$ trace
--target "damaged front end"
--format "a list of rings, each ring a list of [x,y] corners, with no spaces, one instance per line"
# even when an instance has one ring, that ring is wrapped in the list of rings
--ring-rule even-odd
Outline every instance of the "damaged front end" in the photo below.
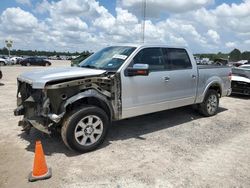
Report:
[[[48,98],[47,97],[45,90],[39,89],[33,89],[31,85],[31,84],[24,82],[18,81],[17,100],[17,107],[14,111],[14,115],[17,116],[23,115],[23,119],[17,124],[20,126],[22,126],[24,131],[29,132],[32,126],[39,130],[43,132],[48,134],[51,132],[49,128],[53,123],[53,122],[49,117],[49,108],[50,102]]]
[[[27,83],[28,82],[18,80],[17,103],[17,107],[14,111],[14,115],[18,116],[22,115],[23,119],[19,122],[19,126],[22,126],[24,131],[29,132],[32,126],[33,127],[43,132],[48,134],[60,127],[63,118],[66,113],[68,107],[73,104],[81,101],[80,106],[83,101],[86,104],[93,104],[102,106],[106,110],[110,112],[110,118],[115,120],[121,118],[121,109],[119,76],[111,75],[99,75],[101,76],[85,77],[74,79],[70,79],[58,81],[51,81],[46,83],[44,89],[33,89],[31,84]],[[99,100],[93,100],[93,98],[97,99]]]

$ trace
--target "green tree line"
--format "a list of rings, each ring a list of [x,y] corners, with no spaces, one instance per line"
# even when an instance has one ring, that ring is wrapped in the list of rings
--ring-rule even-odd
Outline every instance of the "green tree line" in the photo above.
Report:
[[[250,51],[246,51],[242,52],[238,49],[235,49],[233,50],[229,53],[222,53],[220,52],[216,54],[216,53],[199,54],[195,54],[195,56],[202,58],[209,58],[210,60],[214,60],[220,58],[225,59],[229,59],[229,61],[233,61],[236,62],[234,61],[245,60],[250,60]]]
[[[11,50],[11,55],[14,56],[73,56],[84,55],[88,56],[92,53],[88,51],[78,52],[64,52],[50,51],[46,51],[30,50],[18,50],[15,49]],[[4,47],[5,48],[0,49],[0,54],[3,55],[8,55],[8,49]]]

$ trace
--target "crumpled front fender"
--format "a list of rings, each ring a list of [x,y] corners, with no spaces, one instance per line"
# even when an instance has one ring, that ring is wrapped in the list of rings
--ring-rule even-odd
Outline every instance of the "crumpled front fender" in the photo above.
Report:
[[[87,90],[83,92],[77,94],[67,99],[63,106],[63,107],[62,111],[65,112],[67,107],[72,104],[82,99],[92,97],[97,99],[101,101],[106,104],[109,109],[110,113],[111,111],[111,117],[109,118],[112,118],[114,114],[114,111],[112,106],[107,98],[103,95],[97,91],[93,89],[88,89],[90,90]]]

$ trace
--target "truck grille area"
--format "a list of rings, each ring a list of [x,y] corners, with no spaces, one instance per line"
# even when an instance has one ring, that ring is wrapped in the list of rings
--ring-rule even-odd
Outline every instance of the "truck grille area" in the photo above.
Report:
[[[24,118],[32,118],[41,116],[43,108],[43,103],[45,96],[41,89],[33,89],[31,85],[27,83],[18,81],[18,90],[17,94],[18,102],[18,107],[21,106],[23,106],[23,112]]]
[[[19,80],[18,92],[20,95],[22,102],[23,102],[29,98],[31,95],[32,97],[33,98],[35,102],[42,103],[44,95],[42,91],[42,90],[37,89],[33,89],[31,85],[27,83],[23,82],[20,82]]]
[[[239,81],[232,81],[231,86],[232,84],[232,93],[244,94],[245,95],[250,95],[250,84],[248,83],[243,82]]]

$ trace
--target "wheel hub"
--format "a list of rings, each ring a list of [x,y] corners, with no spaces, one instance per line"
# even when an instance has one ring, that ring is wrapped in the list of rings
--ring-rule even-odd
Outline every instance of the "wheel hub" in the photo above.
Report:
[[[87,126],[84,131],[85,133],[85,135],[91,135],[92,134],[94,130],[92,126]]]

